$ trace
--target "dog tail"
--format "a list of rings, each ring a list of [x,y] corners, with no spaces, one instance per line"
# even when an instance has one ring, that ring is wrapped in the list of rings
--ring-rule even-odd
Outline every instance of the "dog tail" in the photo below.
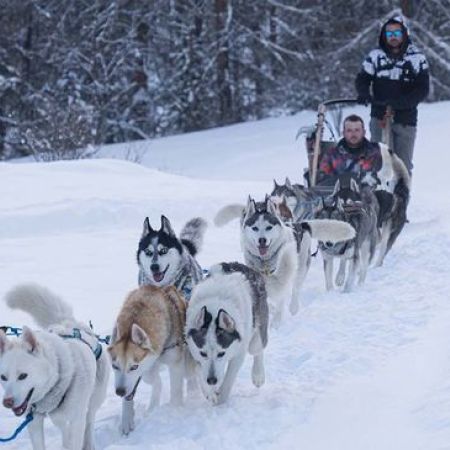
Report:
[[[217,227],[221,227],[228,223],[233,219],[241,217],[245,210],[245,206],[238,204],[231,204],[225,206],[219,210],[214,218],[214,223]]]
[[[187,222],[181,231],[180,236],[181,241],[186,247],[191,255],[195,256],[201,249],[203,242],[205,231],[207,227],[207,222],[203,218],[197,217]]]
[[[355,229],[349,224],[343,221],[328,219],[317,219],[315,220],[305,221],[301,223],[310,232],[312,237],[320,241],[335,243],[353,239],[356,234]]]
[[[30,314],[38,325],[43,328],[47,328],[51,325],[60,323],[66,320],[74,320],[72,309],[69,305],[49,290],[37,284],[30,283],[17,286],[5,294],[5,300],[8,306],[12,309],[20,310]]]
[[[396,176],[399,181],[397,182],[403,181],[404,186],[406,187],[408,191],[411,189],[411,178],[405,165],[401,159],[395,154],[393,154],[392,157],[392,162],[394,171]]]

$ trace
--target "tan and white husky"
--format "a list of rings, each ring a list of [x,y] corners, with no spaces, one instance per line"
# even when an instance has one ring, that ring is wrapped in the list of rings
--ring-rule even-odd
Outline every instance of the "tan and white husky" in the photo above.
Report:
[[[115,376],[115,384],[116,394],[123,398],[121,430],[125,435],[134,429],[134,396],[141,379],[152,385],[152,393],[149,410],[159,405],[161,390],[161,382],[159,370],[161,364],[167,365],[169,369],[170,381],[170,399],[172,404],[181,404],[183,400],[183,382],[185,371],[185,348],[183,336],[186,317],[186,308],[185,301],[181,293],[174,286],[160,287],[148,285],[132,291],[127,297],[118,316],[112,335],[111,343],[108,349],[110,355]]]

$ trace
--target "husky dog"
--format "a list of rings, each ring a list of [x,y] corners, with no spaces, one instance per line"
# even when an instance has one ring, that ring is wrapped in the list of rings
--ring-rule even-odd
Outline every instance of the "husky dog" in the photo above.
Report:
[[[267,330],[268,326],[268,307],[264,279],[259,273],[240,263],[220,263],[212,267],[207,278],[196,286],[187,310],[186,331],[186,339],[191,355],[197,363],[200,385],[205,396],[212,404],[224,403],[228,398],[238,372],[242,365],[247,352],[253,355],[252,382],[258,388],[265,382],[263,352],[268,340]]]
[[[341,180],[337,181],[332,196],[324,206],[319,217],[341,220],[350,224],[356,230],[356,237],[352,240],[335,244],[328,242],[318,242],[323,257],[326,287],[327,291],[333,289],[333,259],[336,257],[340,259],[340,264],[336,279],[336,284],[341,287],[345,282],[344,291],[349,292],[353,289],[356,274],[359,270],[359,285],[364,282],[369,264],[374,254],[379,237],[377,225],[378,204],[370,187],[361,188],[355,179],[351,178],[348,187],[341,187]],[[347,259],[349,262],[349,267],[347,279],[345,279]]]
[[[204,234],[207,224],[202,218],[191,219],[183,228],[178,239],[169,221],[165,216],[161,216],[161,228],[157,231],[151,227],[148,217],[144,220],[143,233],[139,242],[137,254],[137,260],[139,268],[139,275],[138,280],[139,286],[145,285],[164,286],[173,285],[183,293],[186,299],[190,298],[192,287],[202,279],[202,269],[194,257],[200,249],[203,241]]]
[[[132,291],[127,297],[118,316],[111,338],[111,343],[108,349],[110,355],[115,376],[115,386],[116,394],[123,398],[122,405],[122,414],[121,431],[126,435],[134,429],[134,396],[141,379],[152,385],[152,393],[149,410],[159,405],[161,390],[161,382],[159,371],[161,364],[167,365],[169,369],[170,381],[170,395],[171,403],[177,405],[181,404],[183,400],[183,383],[185,367],[185,348],[183,336],[185,321],[186,308],[184,299],[174,286],[169,286],[162,288],[154,286],[144,286]]]
[[[402,230],[407,220],[406,213],[407,207],[409,202],[410,188],[411,183],[410,176],[402,160],[391,150],[384,144],[380,144],[383,163],[383,172],[376,175],[380,183],[376,187],[375,194],[380,206],[380,212],[378,218],[378,227],[381,233],[380,243],[376,262],[374,266],[382,266],[384,259]]]
[[[246,206],[230,205],[223,208],[216,214],[215,221],[216,225],[222,226],[235,217],[239,210],[241,217],[241,246],[246,264],[253,269],[264,275],[271,308],[273,312],[273,326],[278,326],[281,320],[285,297],[289,295],[291,299],[289,307],[291,314],[297,314],[299,307],[299,290],[306,276],[311,260],[311,239],[314,238],[333,243],[344,241],[353,238],[355,231],[349,224],[334,220],[315,220],[295,223],[290,225],[283,222],[273,201],[268,197],[262,202],[255,202],[250,196]]]
[[[96,412],[105,398],[109,371],[108,357],[89,327],[74,320],[71,308],[59,298],[43,287],[31,284],[18,286],[6,295],[6,302],[12,308],[28,312],[40,326],[48,331],[34,331],[24,326],[20,339],[8,340],[4,333],[0,330],[0,379],[4,389],[3,405],[13,411],[16,416],[20,416],[31,411],[34,419],[28,426],[33,449],[38,450],[45,450],[43,419],[48,415],[56,426],[61,429],[64,449],[79,450],[94,450],[94,421]]]
[[[285,183],[280,185],[274,179],[274,187],[270,196],[275,203],[279,203],[284,198],[293,215],[294,221],[299,221],[313,219],[318,211],[320,210],[321,202],[321,196],[311,190],[300,184],[292,184],[289,178],[286,177]]]

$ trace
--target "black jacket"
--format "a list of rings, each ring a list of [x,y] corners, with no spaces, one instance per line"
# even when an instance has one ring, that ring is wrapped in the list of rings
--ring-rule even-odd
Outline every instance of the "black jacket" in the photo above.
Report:
[[[417,105],[427,97],[429,90],[429,73],[427,59],[410,41],[407,29],[400,18],[388,20],[382,27],[379,39],[379,47],[371,51],[364,61],[361,69],[356,78],[355,82],[358,95],[367,98],[370,94],[370,88],[372,88],[372,103],[371,116],[379,119],[383,118],[386,107],[388,103],[394,110],[394,122],[406,125],[417,126]],[[386,43],[385,34],[386,26],[391,23],[398,23],[403,27],[404,39],[400,54],[396,55],[391,54]]]

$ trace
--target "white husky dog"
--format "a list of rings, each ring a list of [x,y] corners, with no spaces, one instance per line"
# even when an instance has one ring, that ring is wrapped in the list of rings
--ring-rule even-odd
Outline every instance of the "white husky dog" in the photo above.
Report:
[[[259,273],[242,264],[236,262],[232,263],[222,263],[212,267],[208,277],[195,287],[187,310],[186,331],[186,338],[189,350],[197,365],[197,371],[201,388],[206,398],[213,404],[223,403],[227,400],[239,370],[248,352],[254,356],[252,375],[253,384],[259,388],[265,381],[263,358],[263,351],[267,344],[268,308],[264,279]]]
[[[35,284],[19,285],[6,295],[6,301],[9,306],[29,313],[40,326],[49,330],[35,332],[24,326],[22,336],[18,339],[8,339],[4,333],[0,330],[0,378],[4,391],[3,405],[13,411],[16,416],[20,416],[31,411],[34,418],[28,427],[32,444],[34,450],[45,450],[43,421],[47,414],[62,433],[63,448],[73,450],[94,450],[94,424],[95,414],[105,397],[109,371],[108,357],[89,327],[75,320],[70,306],[46,289]]]
[[[274,202],[268,197],[262,202],[255,202],[250,196],[246,205],[228,205],[221,209],[215,217],[215,225],[220,226],[241,215],[241,246],[246,264],[255,270],[264,275],[271,308],[273,312],[272,324],[277,327],[281,320],[284,307],[285,297],[291,296],[289,308],[292,315],[297,314],[299,307],[299,291],[303,283],[310,265],[312,238],[333,243],[349,240],[355,236],[355,231],[351,225],[338,220],[315,220],[285,224],[281,218]]]

